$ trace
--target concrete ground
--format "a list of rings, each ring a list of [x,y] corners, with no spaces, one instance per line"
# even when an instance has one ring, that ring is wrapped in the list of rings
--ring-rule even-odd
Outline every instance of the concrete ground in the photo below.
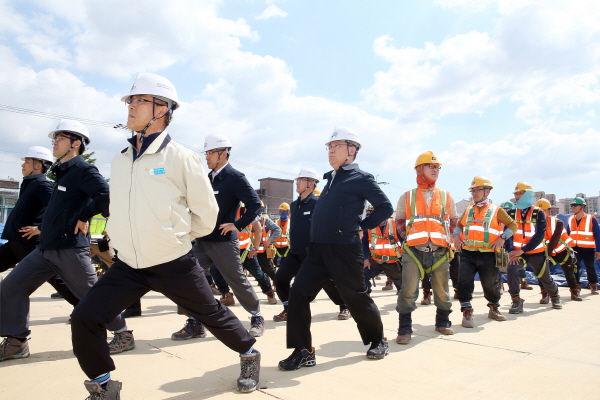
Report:
[[[285,348],[285,323],[272,322],[272,316],[281,311],[282,305],[269,305],[261,293],[262,311],[266,318],[266,331],[255,346],[262,354],[260,389],[250,395],[236,392],[236,379],[239,374],[239,357],[212,337],[180,342],[170,340],[171,333],[181,328],[186,320],[177,314],[175,305],[158,293],[151,292],[142,299],[143,316],[129,319],[128,325],[135,335],[137,349],[113,357],[118,368],[111,376],[123,383],[122,399],[227,399],[245,396],[261,399],[390,399],[394,398],[495,399],[599,399],[600,392],[595,379],[600,376],[600,323],[597,317],[600,306],[600,296],[593,296],[585,289],[582,302],[570,301],[567,288],[559,288],[565,304],[563,310],[552,310],[549,305],[538,305],[539,290],[521,291],[525,301],[525,313],[517,316],[508,314],[509,295],[503,295],[501,311],[509,319],[505,322],[489,321],[480,286],[477,282],[474,304],[476,328],[462,328],[459,305],[455,300],[452,318],[456,334],[452,336],[440,336],[434,330],[435,306],[419,306],[413,315],[414,337],[408,346],[395,344],[398,321],[395,292],[381,291],[384,280],[379,280],[372,294],[381,311],[386,334],[390,342],[390,355],[383,360],[369,360],[353,320],[337,321],[338,309],[322,292],[312,305],[313,331],[318,365],[290,372],[279,371],[276,364],[292,352]],[[31,356],[26,359],[0,362],[0,399],[83,399],[88,395],[83,386],[84,377],[71,350],[70,327],[67,322],[71,307],[66,301],[49,299],[53,289],[47,283],[31,296]],[[239,305],[231,308],[249,328],[249,317]]]

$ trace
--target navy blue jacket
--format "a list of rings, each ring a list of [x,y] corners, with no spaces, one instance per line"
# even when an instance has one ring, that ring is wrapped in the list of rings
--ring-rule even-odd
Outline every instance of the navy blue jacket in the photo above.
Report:
[[[237,232],[229,232],[225,235],[221,235],[219,225],[226,223],[233,223],[239,231],[253,222],[260,213],[261,207],[260,200],[243,173],[235,169],[228,163],[216,176],[213,181],[211,172],[208,175],[212,185],[219,209],[215,228],[211,234],[198,239],[201,241],[209,241],[213,242],[237,240]],[[246,210],[239,220],[235,220],[240,201],[245,204]]]
[[[347,244],[360,243],[358,232],[361,227],[364,231],[374,228],[393,214],[393,208],[389,200],[380,188],[372,175],[359,169],[358,164],[352,163],[338,169],[332,182],[332,171],[324,174],[324,178],[328,181],[324,188],[315,208],[312,222],[310,239],[311,243]],[[370,202],[375,208],[373,212],[363,220],[361,220],[366,201]]]
[[[42,220],[39,249],[62,249],[88,247],[90,242],[88,238],[80,232],[73,234],[78,220],[89,221],[96,213],[109,217],[109,185],[103,176],[99,173],[97,168],[87,162],[81,156],[77,156],[59,165],[55,168],[56,182],[50,200]]]
[[[48,180],[45,174],[37,174],[24,177],[20,188],[18,201],[6,220],[5,228],[2,234],[2,239],[13,241],[19,241],[27,243],[37,244],[40,238],[36,235],[29,239],[22,237],[23,233],[18,230],[26,226],[41,226],[42,217],[50,199],[53,185],[52,181]]]
[[[317,203],[318,197],[313,194],[315,193],[310,193],[307,197],[302,200],[299,198],[292,202],[290,208],[290,221],[294,221],[290,225],[290,253],[298,255],[305,255],[310,242],[310,231],[312,218],[314,209]]]

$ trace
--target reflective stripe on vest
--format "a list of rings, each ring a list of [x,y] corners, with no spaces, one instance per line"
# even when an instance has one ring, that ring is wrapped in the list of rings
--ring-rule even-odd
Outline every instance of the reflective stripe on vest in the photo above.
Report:
[[[499,207],[490,203],[483,207],[478,207],[474,205],[470,205],[463,215],[461,222],[463,229],[461,236],[465,249],[476,249],[482,251],[494,251],[490,248],[492,243],[498,239],[503,233],[502,225],[497,218]]]
[[[277,219],[277,224],[281,229],[281,236],[277,239],[274,242],[275,247],[280,248],[288,247],[289,245],[289,232],[288,234],[290,223],[290,219],[284,222],[282,227],[281,224],[282,224],[281,219]]]
[[[534,214],[537,221],[539,207],[531,207],[527,213],[524,219],[517,219],[516,216],[517,210],[522,218],[523,218],[521,210],[515,209],[510,209],[510,216],[514,219],[518,226],[517,232],[514,233],[513,242],[514,249],[519,250],[528,243],[535,233],[535,221],[533,220]],[[540,244],[534,249],[526,253],[528,254],[539,253],[545,251],[545,244],[543,239]]]
[[[368,231],[369,246],[371,249],[371,258],[378,261],[390,263],[394,263],[400,259],[402,250],[401,250],[397,233],[396,225],[394,220],[390,218],[387,221],[386,226],[387,236],[383,231],[381,226],[380,226]],[[394,244],[392,244],[391,238],[393,238]]]
[[[595,242],[593,233],[592,222],[592,216],[589,214],[584,214],[584,216],[578,223],[574,215],[569,218],[570,236],[573,240],[574,246],[585,248],[595,248]]]
[[[450,201],[448,193],[441,189],[435,188],[429,205],[427,205],[422,189],[414,189],[406,193],[406,211],[407,229],[406,244],[412,247],[425,244],[430,241],[436,245],[450,248],[450,244],[448,232],[449,216],[446,209],[446,205]]]
[[[573,246],[573,240],[568,234],[566,230],[563,225],[563,229],[558,244],[555,248],[551,255],[554,256]],[[553,216],[547,216],[547,227],[545,236],[545,240],[550,241],[555,231],[557,222],[557,218]]]

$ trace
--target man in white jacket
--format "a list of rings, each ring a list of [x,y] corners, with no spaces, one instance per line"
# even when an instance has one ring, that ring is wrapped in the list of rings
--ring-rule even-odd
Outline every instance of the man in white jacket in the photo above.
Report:
[[[110,372],[115,369],[106,340],[105,325],[125,308],[151,290],[159,292],[187,310],[195,318],[205,324],[212,334],[233,350],[240,353],[242,373],[237,382],[238,390],[242,392],[254,391],[258,386],[260,353],[253,349],[254,339],[230,310],[215,300],[202,269],[191,252],[191,241],[212,232],[217,216],[218,208],[213,192],[198,155],[171,140],[166,128],[179,104],[176,90],[170,81],[153,73],[143,73],[138,75],[129,94],[121,99],[128,105],[127,127],[137,134],[129,139],[130,145],[113,158],[111,169],[111,191],[110,218],[107,227],[107,232],[118,252],[118,259],[75,309],[72,316],[73,349],[82,369],[89,378],[84,384],[91,394],[90,398],[118,398],[122,383],[110,380]],[[129,350],[135,345],[130,331],[122,336],[123,350]]]

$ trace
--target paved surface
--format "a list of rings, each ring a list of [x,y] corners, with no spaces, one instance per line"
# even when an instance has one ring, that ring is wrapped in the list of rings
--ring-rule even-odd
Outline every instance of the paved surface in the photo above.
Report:
[[[565,304],[563,310],[553,310],[547,305],[538,304],[539,290],[521,292],[525,300],[525,313],[517,316],[508,314],[509,295],[503,295],[501,311],[509,318],[505,323],[487,319],[487,308],[478,282],[474,302],[476,328],[467,329],[460,326],[462,316],[456,301],[451,316],[456,333],[452,336],[440,336],[433,330],[435,306],[420,306],[413,315],[414,333],[412,342],[406,346],[395,344],[398,316],[395,310],[395,292],[381,292],[382,279],[372,293],[381,311],[387,336],[390,340],[390,355],[383,360],[369,360],[365,357],[367,346],[363,346],[353,320],[341,321],[336,320],[338,310],[322,292],[313,304],[313,329],[317,358],[317,366],[290,372],[279,371],[276,364],[292,352],[285,347],[285,323],[272,322],[272,316],[281,311],[281,305],[268,305],[264,295],[260,295],[266,320],[266,334],[255,344],[262,354],[261,389],[251,394],[240,394],[235,391],[235,381],[239,373],[239,357],[210,335],[205,339],[177,342],[169,339],[171,334],[183,326],[185,319],[177,315],[175,305],[159,294],[151,292],[143,298],[143,316],[129,319],[127,324],[134,332],[137,346],[135,350],[115,356],[117,369],[112,378],[123,382],[122,399],[226,399],[250,396],[256,399],[395,399],[400,398],[489,399],[599,399],[600,393],[596,380],[600,375],[600,324],[597,317],[600,306],[600,296],[593,296],[585,289],[582,303],[568,300],[568,288],[559,288]],[[31,355],[28,359],[0,362],[0,399],[83,399],[87,396],[83,384],[84,377],[72,352],[70,340],[70,327],[67,323],[70,307],[65,301],[49,299],[53,289],[45,284],[31,296]],[[238,305],[233,310],[249,328],[248,314]]]

